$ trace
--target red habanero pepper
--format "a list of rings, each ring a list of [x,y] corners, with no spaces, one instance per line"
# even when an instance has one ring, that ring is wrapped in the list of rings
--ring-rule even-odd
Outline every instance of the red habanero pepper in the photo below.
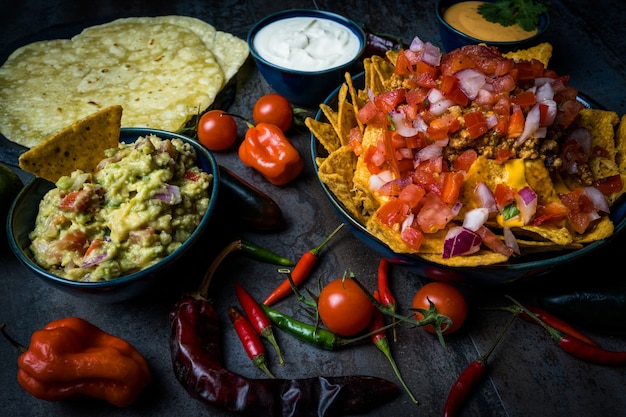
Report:
[[[386,356],[390,363],[395,374],[409,396],[412,402],[417,405],[418,401],[406,384],[402,376],[392,355],[389,342],[384,327],[384,313],[379,309],[375,307],[373,314],[372,320],[368,327],[368,332],[372,333],[370,337],[375,346]],[[373,296],[380,304],[381,298],[379,291],[374,291]]]
[[[278,356],[280,364],[283,365],[284,361],[281,352],[274,335],[271,322],[261,307],[246,289],[241,284],[237,283],[235,285],[236,295],[241,306],[252,325],[260,336],[268,340],[273,346]]]
[[[298,151],[284,134],[280,128],[274,125],[266,123],[260,123],[255,126],[250,125],[246,133],[245,137],[238,150],[238,154],[242,162],[246,165],[255,169],[260,173],[270,182],[275,185],[279,186],[287,184],[298,176],[304,167],[304,163]]]
[[[69,317],[52,321],[40,330],[33,332],[29,347],[19,356],[17,380],[21,387],[35,397],[47,401],[56,401],[77,398],[94,398],[104,400],[118,407],[125,407],[134,403],[139,394],[151,381],[151,373],[147,361],[130,343],[118,337],[105,332],[96,326],[85,320],[77,317]]]
[[[486,353],[475,360],[468,365],[459,376],[449,391],[444,407],[443,413],[443,417],[452,417],[457,415],[467,398],[470,392],[479,382],[485,372],[488,358],[502,338],[509,327],[518,314],[514,314],[503,329]]]
[[[234,306],[230,306],[227,311],[228,315],[245,350],[250,359],[271,378],[275,378],[266,365],[266,354],[264,346],[260,337],[248,319],[240,312],[238,308]]]
[[[300,285],[308,277],[318,258],[319,254],[322,249],[338,231],[343,227],[343,222],[328,236],[324,240],[323,242],[316,247],[304,253],[299,259],[291,273],[291,279],[296,286]],[[270,306],[288,295],[293,291],[288,277],[266,298],[263,304]]]

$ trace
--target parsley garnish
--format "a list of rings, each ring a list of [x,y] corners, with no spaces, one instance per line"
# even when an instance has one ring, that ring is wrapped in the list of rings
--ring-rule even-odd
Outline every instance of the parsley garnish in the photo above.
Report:
[[[498,0],[494,2],[487,2],[478,6],[478,12],[488,21],[506,26],[517,24],[523,29],[527,31],[532,31],[538,27],[539,19],[540,15],[547,11],[548,1],[522,0]]]

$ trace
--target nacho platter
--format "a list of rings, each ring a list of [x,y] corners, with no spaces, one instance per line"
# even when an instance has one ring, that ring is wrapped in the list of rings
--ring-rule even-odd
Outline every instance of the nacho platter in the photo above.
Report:
[[[626,226],[626,200],[622,197],[611,206],[610,219],[615,226],[612,234],[606,238],[588,243],[578,249],[563,248],[559,250],[544,251],[540,249],[536,251],[528,250],[522,257],[513,257],[505,262],[470,267],[443,265],[416,254],[402,253],[396,252],[369,230],[363,222],[355,218],[353,211],[345,205],[345,201],[337,197],[325,182],[317,176],[324,193],[338,217],[346,224],[354,235],[377,254],[388,259],[392,262],[402,265],[419,274],[434,279],[441,279],[453,281],[470,281],[483,284],[503,284],[537,278],[546,274],[565,264],[605,247],[613,242]],[[328,116],[333,117],[332,112],[337,112],[342,86],[347,83],[342,83],[327,98],[321,105],[314,118],[322,129],[330,123]],[[315,134],[311,133],[311,154],[313,164],[318,174],[320,160],[329,156],[328,151]],[[603,106],[587,95],[580,92],[576,98],[586,109],[606,110]],[[360,73],[350,78],[355,89],[359,90],[365,87],[365,73]],[[499,278],[494,282],[494,271]]]

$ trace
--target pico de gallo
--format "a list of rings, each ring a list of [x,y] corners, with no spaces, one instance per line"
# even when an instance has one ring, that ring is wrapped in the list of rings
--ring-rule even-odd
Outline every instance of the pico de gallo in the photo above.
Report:
[[[369,188],[382,203],[376,213],[380,222],[399,232],[403,243],[417,252],[427,234],[447,229],[442,258],[476,253],[482,245],[508,257],[520,254],[519,247],[507,221],[514,219],[517,226],[547,224],[551,222],[567,222],[575,232],[581,234],[590,229],[595,221],[609,212],[609,204],[605,195],[624,189],[620,174],[595,180],[588,163],[591,152],[601,153],[607,150],[591,147],[591,133],[585,128],[576,126],[575,119],[585,106],[577,99],[578,91],[568,84],[569,78],[547,68],[539,60],[519,61],[503,57],[498,48],[482,45],[469,45],[444,54],[435,46],[416,37],[408,48],[399,50],[395,58],[394,73],[385,83],[384,91],[376,95],[368,89],[368,102],[357,111],[356,118],[362,125],[377,127],[381,133],[374,143],[364,144],[365,131],[356,126],[350,132],[349,144],[369,169]],[[518,189],[505,183],[498,184],[495,189],[478,185],[475,191],[479,206],[464,213],[462,220],[458,217],[463,205],[459,198],[466,173],[478,157],[486,157],[502,164],[515,160],[542,160],[548,170],[573,179],[579,185],[573,191],[559,194],[559,200],[546,205],[537,204],[537,193],[527,185]],[[485,225],[489,217],[500,216],[503,240]],[[462,224],[450,224],[453,219]]]

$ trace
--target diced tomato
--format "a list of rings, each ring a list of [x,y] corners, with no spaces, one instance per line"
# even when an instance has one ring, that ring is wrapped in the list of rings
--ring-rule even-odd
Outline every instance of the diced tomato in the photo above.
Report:
[[[541,61],[534,59],[530,61],[519,61],[516,65],[518,71],[518,75],[517,77],[518,81],[524,81],[533,80],[542,76],[543,75],[545,66]]]
[[[540,225],[547,222],[552,222],[559,221],[565,218],[569,211],[567,207],[560,201],[549,202],[547,205],[539,205],[535,214],[532,220],[532,225]]]
[[[428,188],[430,186],[434,184],[439,184],[438,176],[441,171],[442,167],[442,162],[440,157],[436,160],[430,160],[421,162],[415,169],[413,175],[413,182]]]
[[[455,160],[453,166],[456,171],[468,171],[473,163],[477,158],[477,153],[475,149],[467,149],[458,156]]]
[[[416,87],[409,90],[405,93],[405,97],[406,103],[410,105],[415,106],[418,111],[424,110],[426,107],[427,97],[430,90],[431,89],[425,88]]]
[[[525,91],[512,97],[511,98],[511,102],[524,108],[529,108],[535,105],[537,101],[536,102],[536,97],[534,91]]]
[[[594,186],[600,190],[604,195],[607,195],[618,192],[622,190],[624,185],[620,174],[615,175],[599,179],[594,182]]]
[[[395,109],[398,105],[404,101],[406,92],[407,91],[403,88],[383,92],[374,98],[374,103],[378,109],[386,114],[390,112]]]
[[[515,138],[520,137],[524,130],[525,118],[523,113],[520,107],[516,107],[511,115],[509,119],[507,135],[510,138]]]
[[[444,228],[454,217],[454,212],[441,200],[439,196],[434,193],[427,193],[423,199],[423,204],[417,216],[417,221],[421,229],[425,233],[434,233]]]
[[[403,222],[409,212],[409,208],[407,204],[403,202],[398,199],[393,199],[380,206],[376,213],[379,220],[384,224],[391,227],[395,224],[399,224]]]
[[[73,191],[63,196],[59,203],[59,207],[63,210],[76,212],[80,212],[84,210],[88,205],[94,192],[90,187],[86,189],[82,189],[77,191]]]
[[[441,78],[441,84],[440,89],[445,97],[451,100],[455,103],[461,106],[467,106],[469,99],[461,89],[458,80],[458,78],[452,75],[443,75]]]
[[[444,203],[451,204],[456,203],[459,197],[461,188],[464,178],[464,174],[460,172],[442,172],[440,176],[442,184],[441,191],[441,199]]]
[[[424,196],[426,192],[425,192],[424,188],[415,184],[410,184],[403,188],[398,197],[399,200],[405,203],[412,209],[417,206],[420,201]]]
[[[604,147],[598,145],[594,145],[591,151],[591,154],[598,157],[609,158],[611,157],[609,151]]]
[[[495,154],[495,159],[497,163],[502,163],[510,159],[515,156],[515,155],[514,151],[503,145],[499,145],[496,147]]]
[[[470,138],[475,139],[486,133],[488,130],[487,122],[484,114],[480,111],[475,111],[464,114],[463,116],[465,123],[466,128],[470,136]]]
[[[349,130],[348,144],[351,148],[356,156],[360,156],[363,150],[362,147],[362,130],[357,126]]]
[[[59,240],[56,243],[56,249],[62,251],[67,250],[77,252],[82,254],[88,247],[89,244],[87,235],[83,232],[79,230],[70,230]]]
[[[424,239],[423,233],[419,230],[413,227],[405,227],[401,232],[401,238],[404,243],[412,249],[416,251],[419,250]]]
[[[505,244],[495,233],[485,226],[483,225],[476,231],[478,235],[482,238],[482,243],[494,252],[499,253],[505,256],[509,257],[513,255],[513,249]]]
[[[578,233],[584,233],[588,227],[591,221],[590,212],[596,208],[587,196],[583,194],[582,189],[580,187],[573,190],[572,192],[564,194],[558,194],[561,201],[569,210],[567,217],[573,229]]]
[[[498,183],[495,188],[494,192],[494,196],[497,206],[501,208],[506,206],[514,201],[515,201],[516,192],[514,188],[506,184]]]
[[[199,179],[201,175],[198,173],[190,171],[185,171],[184,175],[185,179],[195,182]]]
[[[476,68],[476,62],[469,56],[460,49],[457,49],[443,55],[440,67],[443,75],[453,75],[457,72],[463,69],[470,68]]]
[[[423,73],[416,74],[410,78],[414,85],[419,87],[436,88],[437,86],[436,79],[432,77],[430,73],[425,72]]]
[[[374,102],[368,101],[364,106],[360,108],[356,115],[356,117],[361,123],[366,124],[371,124],[380,125],[382,121],[382,123],[386,123],[386,118],[384,115],[380,116],[380,110],[376,106]]]
[[[381,168],[380,164],[375,163],[373,159],[378,150],[376,146],[371,145],[365,150],[365,154],[363,156],[363,161],[366,165],[368,169],[371,174],[377,174],[381,172]]]
[[[403,49],[401,49],[398,53],[394,70],[395,74],[403,76],[407,76],[413,73],[413,69],[411,64]]]

